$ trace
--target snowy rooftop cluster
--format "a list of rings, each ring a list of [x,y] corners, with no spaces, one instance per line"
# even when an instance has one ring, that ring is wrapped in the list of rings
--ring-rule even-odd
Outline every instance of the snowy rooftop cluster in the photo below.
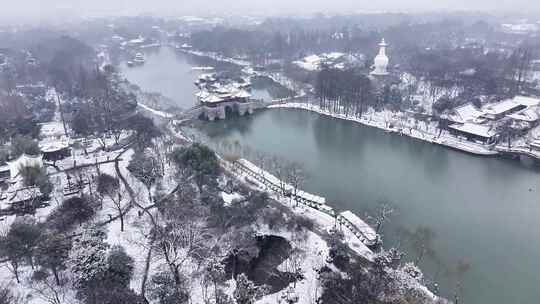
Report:
[[[507,32],[517,34],[523,34],[532,33],[540,31],[540,24],[536,23],[521,23],[513,24],[511,23],[501,24],[502,29]]]
[[[65,149],[69,148],[70,144],[69,138],[65,137],[64,137],[60,139],[47,139],[40,141],[39,146],[40,150],[44,153],[56,152]]]
[[[201,103],[217,103],[232,100],[243,100],[248,99],[252,96],[248,91],[251,84],[248,80],[243,79],[240,81],[233,81],[229,79],[223,79],[214,73],[212,74],[205,74],[201,75],[195,85],[201,90],[195,95]]]
[[[496,135],[496,132],[490,126],[466,122],[468,123],[460,124],[455,124],[451,126],[450,127],[450,128],[455,130],[460,131],[481,137],[486,138],[490,138]]]
[[[49,122],[40,124],[41,129],[40,130],[40,136],[43,138],[53,137],[57,137],[61,136],[65,134],[63,125],[61,122],[53,121],[54,122]]]
[[[217,91],[212,92],[205,90],[200,91],[196,95],[201,103],[217,103],[229,100],[236,99],[246,99],[252,96],[250,93],[245,90],[236,88],[227,88],[229,89],[224,89]]]
[[[66,136],[63,123],[58,121],[53,121],[41,124],[40,132],[40,136],[42,140],[39,142],[39,146],[42,152],[45,153],[54,152],[69,148],[70,143],[70,139]]]
[[[512,121],[517,125],[526,127],[540,119],[539,107],[540,103],[540,99],[531,97],[517,96],[516,97],[491,104],[488,104],[479,109],[471,103],[466,104],[456,108],[448,115],[448,119],[456,124],[451,125],[450,129],[477,136],[484,138],[491,138],[497,134],[495,126],[503,121],[508,120]]]
[[[351,66],[355,66],[361,64],[364,59],[362,55],[350,55],[338,52],[332,52],[330,53],[325,53],[317,55],[316,54],[305,57],[300,60],[293,62],[293,63],[302,68],[309,71],[316,71],[321,69],[323,65],[326,65],[338,69],[344,69]]]

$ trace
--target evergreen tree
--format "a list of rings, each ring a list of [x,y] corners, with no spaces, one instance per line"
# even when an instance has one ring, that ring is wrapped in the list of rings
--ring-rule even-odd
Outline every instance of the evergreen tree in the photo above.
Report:
[[[248,278],[245,274],[239,274],[236,279],[236,288],[233,295],[235,300],[236,300],[237,304],[252,304],[260,297],[264,295],[265,291],[265,287],[258,287],[251,281]]]
[[[70,270],[74,277],[74,286],[81,288],[94,279],[98,277],[99,274],[104,273],[107,269],[107,252],[109,245],[105,243],[106,235],[103,230],[90,224],[83,228],[82,234],[74,240],[72,249],[69,255],[70,266]]]
[[[71,248],[71,240],[66,235],[53,233],[48,233],[40,241],[37,248],[37,262],[40,266],[51,270],[54,276],[57,285],[60,285],[59,271],[66,270],[66,262],[69,256],[69,252]]]
[[[11,265],[11,269],[18,283],[20,281],[19,276],[19,268],[26,258],[30,265],[33,267],[33,260],[38,242],[41,236],[41,230],[32,217],[22,217],[16,219],[5,237],[0,240],[0,251],[4,257],[8,259]]]
[[[126,288],[128,287],[133,274],[134,268],[134,262],[132,258],[126,253],[123,247],[119,246],[114,246],[110,252],[107,260],[108,268],[106,276],[108,282],[110,282],[111,287]]]

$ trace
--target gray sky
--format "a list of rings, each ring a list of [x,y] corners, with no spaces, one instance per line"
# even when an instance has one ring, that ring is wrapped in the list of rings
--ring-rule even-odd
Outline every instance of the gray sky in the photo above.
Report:
[[[306,14],[316,12],[348,12],[385,10],[414,12],[418,11],[449,10],[478,10],[524,12],[540,11],[540,1],[528,0],[380,0],[376,1],[370,0],[0,0],[0,18],[12,20],[17,19],[21,20],[69,17],[108,14],[131,14],[149,13],[173,15],[190,14],[229,13],[262,13],[266,14],[287,13]]]

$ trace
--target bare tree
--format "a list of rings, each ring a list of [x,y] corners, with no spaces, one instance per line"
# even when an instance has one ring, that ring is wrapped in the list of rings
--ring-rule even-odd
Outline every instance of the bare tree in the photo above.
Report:
[[[287,183],[292,186],[292,196],[296,203],[296,207],[298,207],[298,200],[297,196],[300,189],[305,181],[305,171],[302,165],[295,162],[291,162],[286,168]]]
[[[206,246],[206,239],[212,236],[206,232],[205,226],[199,221],[195,220],[169,223],[167,226],[160,228],[155,244],[158,254],[164,258],[177,286],[182,286],[181,273],[181,268],[189,258],[202,259],[208,249]]]
[[[37,294],[39,298],[50,304],[62,304],[70,301],[68,300],[74,301],[74,299],[68,299],[71,288],[68,281],[66,277],[61,277],[60,284],[56,284],[56,280],[45,271],[40,269],[39,271],[35,272],[31,280],[30,288]]]
[[[287,185],[286,180],[288,176],[287,169],[287,164],[286,160],[283,159],[276,156],[271,159],[271,167],[273,172],[278,179],[279,181],[279,186],[282,195],[286,195],[286,187]]]
[[[284,264],[284,268],[287,273],[292,276],[293,283],[293,287],[296,288],[296,284],[298,280],[301,280],[304,276],[304,270],[301,268],[304,263],[306,255],[304,251],[299,248],[293,248],[290,253],[288,258]]]
[[[98,178],[98,191],[102,197],[107,197],[112,204],[114,208],[117,212],[120,220],[121,227],[121,231],[124,232],[124,218],[126,210],[129,206],[130,199],[126,189],[120,185],[119,179],[106,174],[101,174]],[[126,205],[125,201],[126,197],[128,201]]]
[[[382,231],[384,224],[388,221],[390,216],[394,213],[394,209],[390,204],[386,202],[381,202],[383,203],[380,203],[374,216],[368,216],[368,219],[372,221],[376,228],[376,233],[378,234]]]

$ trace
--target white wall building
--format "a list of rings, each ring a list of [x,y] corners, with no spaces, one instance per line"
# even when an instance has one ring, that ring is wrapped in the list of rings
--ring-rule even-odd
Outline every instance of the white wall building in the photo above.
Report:
[[[16,181],[19,177],[20,169],[24,167],[43,167],[43,164],[42,155],[36,156],[31,156],[24,154],[23,153],[20,157],[10,162],[8,162],[8,165],[10,169],[10,176],[12,181]]]

